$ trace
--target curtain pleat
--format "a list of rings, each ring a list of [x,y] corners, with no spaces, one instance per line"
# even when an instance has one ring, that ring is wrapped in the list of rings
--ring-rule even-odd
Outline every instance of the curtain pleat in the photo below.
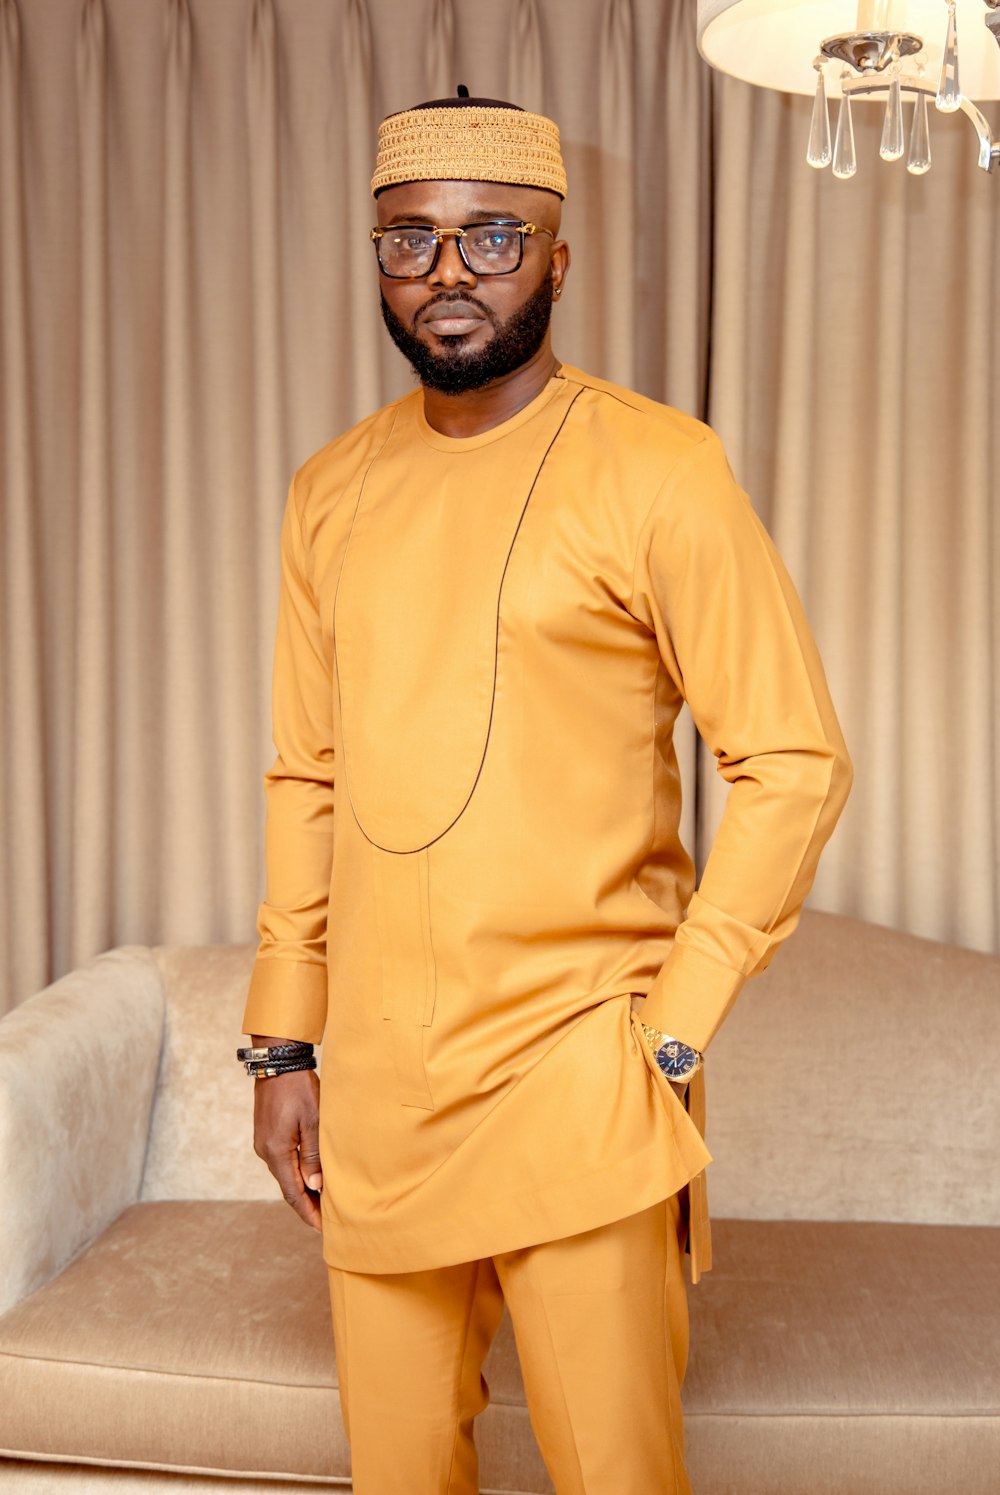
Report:
[[[115,711],[114,654],[118,610],[115,605],[114,482],[110,459],[110,418],[113,387],[109,311],[107,73],[106,28],[103,0],[82,0],[76,58],[79,155],[79,433],[77,457],[79,477],[75,521],[73,716],[71,882],[76,892],[69,909],[69,938],[72,949],[104,949],[113,941],[114,885],[104,873],[114,865],[117,739],[109,729]]]
[[[193,373],[200,363],[199,329],[204,312],[195,271],[195,234],[192,147],[193,91],[193,41],[190,0],[164,0],[164,215],[162,227],[162,446],[159,512],[162,527],[159,586],[159,697],[157,701],[158,755],[151,786],[158,803],[155,819],[162,922],[166,928],[190,927],[196,941],[212,926],[221,883],[217,874],[226,765],[223,757],[218,798],[208,803],[206,747],[211,739],[215,713],[209,671],[212,661],[219,557],[211,555],[211,527],[198,507],[205,481],[200,410],[204,406]],[[203,834],[208,816],[215,820],[214,835]]]
[[[1000,607],[996,604],[1000,570],[1000,444],[997,417],[997,393],[1000,388],[1000,297],[995,270],[1000,226],[999,183],[973,168],[968,135],[963,136],[964,208],[941,265],[948,331],[932,344],[931,367],[938,371],[943,360],[949,371],[950,441],[939,493],[949,500],[943,527],[952,530],[960,548],[953,572],[941,572],[932,548],[928,581],[935,605],[928,609],[914,596],[904,626],[911,633],[920,671],[921,694],[926,699],[926,661],[952,683],[942,702],[947,729],[937,728],[934,765],[943,791],[936,796],[936,815],[906,861],[911,867],[933,863],[933,879],[908,878],[908,896],[893,909],[893,922],[920,928],[933,920],[963,944],[1000,945],[1000,723]],[[977,762],[966,772],[956,772],[956,723]],[[962,877],[956,879],[950,857],[935,855],[936,848],[954,843],[963,848]],[[902,377],[909,386],[912,363],[924,354],[911,345]],[[902,790],[903,806],[913,805],[914,774]],[[1000,123],[994,108],[994,138],[1000,137]],[[900,441],[909,441],[909,419]]]
[[[455,31],[455,14],[453,0],[430,0],[425,53],[426,96],[421,94],[418,87],[418,97],[412,99],[410,103],[417,103],[425,98],[444,98],[454,96],[458,81],[455,76],[456,56]]]
[[[642,125],[637,128],[634,149],[637,173],[637,223],[645,226],[634,239],[639,326],[646,330],[638,342],[636,379],[640,387],[704,420],[706,414],[712,250],[711,131],[712,72],[698,58],[695,39],[696,7],[676,4],[656,8],[640,45],[635,46],[636,69],[644,103]]]
[[[538,0],[514,0],[510,27],[508,57],[508,89],[504,96],[508,100],[534,112],[544,112],[545,102],[543,47]]]
[[[263,774],[270,763],[270,672],[276,617],[279,523],[292,470],[327,441],[413,382],[380,323],[369,186],[375,125],[384,114],[456,87],[550,112],[560,125],[570,184],[562,221],[574,262],[552,326],[557,355],[710,421],[787,561],[815,631],[857,770],[854,794],[819,871],[814,904],[985,949],[999,938],[1000,637],[996,419],[1000,306],[994,269],[1000,214],[996,181],[977,170],[966,120],[932,116],[934,170],[919,181],[877,159],[881,110],[857,107],[858,176],[844,184],[804,166],[810,102],[758,91],[711,72],[698,58],[689,0],[499,0],[489,7],[420,0],[0,0],[0,816],[0,1010],[110,944],[249,941],[263,884]],[[685,717],[676,734],[685,787],[684,838],[704,859],[726,791]]]
[[[642,124],[634,126],[635,204],[632,221],[617,225],[608,238],[634,280],[633,318],[636,327],[634,384],[640,389],[701,419],[706,417],[712,249],[711,236],[711,72],[699,60],[695,42],[696,7],[680,4],[633,12],[635,88]],[[684,791],[680,833],[699,866],[703,863],[708,847],[698,830],[701,781],[715,766],[699,760],[699,738],[686,707],[675,724],[675,743]]]
[[[282,158],[278,34],[273,0],[253,0],[247,49],[246,104],[250,222],[251,301],[249,311],[253,347],[252,424],[253,451],[252,500],[253,529],[259,540],[255,556],[256,590],[261,602],[255,618],[256,666],[266,677],[273,648],[272,618],[276,604],[277,580],[271,551],[276,527],[276,497],[288,479],[289,446],[286,410],[288,387],[284,329],[285,304],[282,229],[285,219],[282,195]]]
[[[342,111],[337,123],[338,138],[343,141],[341,190],[350,207],[350,232],[344,236],[344,258],[339,266],[341,286],[367,286],[372,280],[374,255],[367,228],[376,221],[370,191],[373,164],[371,143],[376,129],[371,27],[365,0],[346,0],[338,60]],[[358,352],[352,355],[353,376],[350,380],[350,418],[357,421],[384,401],[380,364],[370,353],[384,345],[376,295],[351,295],[347,302],[347,317],[342,346]]]
[[[600,46],[601,63],[597,81],[597,107],[599,146],[596,164],[597,201],[593,204],[593,223],[604,227],[600,242],[606,238],[620,249],[624,235],[635,220],[635,85],[633,73],[633,25],[632,0],[605,0]],[[619,253],[602,253],[593,258],[596,295],[611,314],[604,318],[599,359],[605,377],[630,387],[635,381],[635,277],[623,273]]]
[[[0,853],[0,1011],[27,996],[50,977],[51,947],[49,824],[45,775],[49,724],[44,701],[44,665],[41,647],[45,590],[37,507],[35,503],[37,414],[32,396],[31,350],[34,338],[28,315],[29,246],[25,214],[25,159],[22,147],[22,69],[20,18],[15,0],[0,0],[0,359],[0,474],[3,484],[3,521],[0,527],[0,812],[3,828]]]

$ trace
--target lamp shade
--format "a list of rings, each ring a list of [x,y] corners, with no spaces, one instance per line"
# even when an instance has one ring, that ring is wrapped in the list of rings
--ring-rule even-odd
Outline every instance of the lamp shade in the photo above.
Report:
[[[947,31],[948,11],[944,0],[819,0],[697,0],[697,37],[700,54],[714,67],[752,84],[791,93],[813,95],[817,84],[813,63],[825,38],[860,31],[899,31],[919,36],[925,45],[910,63],[923,62],[928,80],[937,81]],[[957,0],[957,15],[962,91],[972,101],[1000,99],[1000,48],[983,21],[989,10],[984,0]],[[838,67],[826,68],[827,91],[837,91]]]

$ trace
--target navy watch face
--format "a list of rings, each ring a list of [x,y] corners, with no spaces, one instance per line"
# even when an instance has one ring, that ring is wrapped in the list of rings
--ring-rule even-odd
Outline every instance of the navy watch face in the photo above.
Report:
[[[668,1079],[677,1080],[685,1078],[697,1066],[697,1055],[694,1049],[676,1040],[669,1040],[661,1045],[655,1053],[655,1059],[662,1072]]]

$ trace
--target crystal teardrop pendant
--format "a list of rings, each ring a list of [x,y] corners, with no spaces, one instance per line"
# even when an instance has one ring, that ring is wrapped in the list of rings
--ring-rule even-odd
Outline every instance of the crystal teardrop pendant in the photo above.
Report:
[[[953,112],[959,109],[961,98],[958,61],[956,13],[956,0],[948,0],[949,17],[946,42],[942,60],[942,66],[935,106],[942,112]]]
[[[929,137],[928,99],[926,94],[921,93],[916,97],[910,135],[907,168],[912,175],[922,175],[931,168],[931,151]]]
[[[905,147],[901,89],[898,74],[891,79],[880,147],[880,157],[886,161],[896,161],[903,156]]]
[[[852,178],[857,169],[853,126],[850,97],[846,94],[842,94],[838,116],[832,168],[834,176],[840,179]]]
[[[813,108],[806,162],[814,168],[821,169],[830,164],[832,157],[830,123],[823,70],[817,66],[817,85]]]

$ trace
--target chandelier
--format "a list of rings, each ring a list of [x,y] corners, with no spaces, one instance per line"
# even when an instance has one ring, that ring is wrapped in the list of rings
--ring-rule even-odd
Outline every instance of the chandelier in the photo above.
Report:
[[[993,142],[990,124],[972,100],[1000,100],[1000,0],[797,0],[697,0],[698,50],[713,67],[756,85],[814,97],[806,160],[817,170],[831,165],[834,176],[846,180],[857,171],[851,103],[857,99],[885,101],[880,153],[885,162],[906,158],[907,171],[919,176],[931,168],[930,103],[944,115],[962,111],[973,123],[979,142],[978,166],[989,173],[1000,160],[1000,141]],[[829,98],[840,96],[835,133],[831,133]],[[904,123],[903,96],[912,97],[913,107],[908,131]]]

